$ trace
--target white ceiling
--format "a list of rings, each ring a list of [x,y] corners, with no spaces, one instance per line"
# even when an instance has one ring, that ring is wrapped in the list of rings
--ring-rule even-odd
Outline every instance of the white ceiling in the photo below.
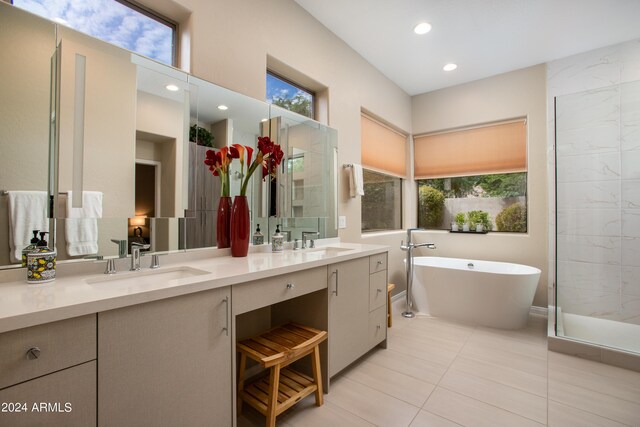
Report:
[[[370,63],[409,94],[414,95],[546,62],[578,53],[640,37],[640,0],[294,0],[313,16],[360,54]],[[434,27],[427,35],[419,36],[413,32],[414,26],[424,20]],[[459,67],[451,72],[444,72],[441,67],[450,62],[456,63]]]

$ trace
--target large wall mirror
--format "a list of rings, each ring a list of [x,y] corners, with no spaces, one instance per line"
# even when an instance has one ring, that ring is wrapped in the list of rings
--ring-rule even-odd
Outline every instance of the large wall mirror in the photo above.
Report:
[[[112,240],[149,244],[149,251],[163,252],[215,246],[217,205],[220,194],[220,184],[203,163],[206,150],[236,143],[256,147],[258,136],[268,135],[283,147],[286,155],[274,181],[265,180],[256,172],[248,191],[253,229],[259,224],[268,239],[279,222],[291,241],[303,231],[317,231],[321,237],[337,237],[336,186],[337,131],[304,117],[229,90],[54,23],[0,2],[0,38],[6,58],[23,58],[0,67],[1,115],[0,142],[3,154],[0,160],[0,227],[10,233],[0,233],[0,267],[19,265],[19,260],[11,256],[11,250],[32,238],[30,229],[45,229],[51,221],[52,238],[60,261],[96,256],[119,256],[119,246]],[[9,192],[37,191],[42,201],[42,226],[29,221],[11,225]],[[231,170],[231,196],[239,194],[241,174],[237,164]],[[200,138],[200,130],[205,130],[207,137]]]
[[[30,229],[49,230],[47,199],[49,169],[50,95],[52,59],[55,55],[56,43],[56,28],[54,24],[0,2],[0,38],[3,62],[0,71],[0,189],[0,266],[21,264],[21,247],[31,239]],[[26,218],[25,212],[34,213]]]

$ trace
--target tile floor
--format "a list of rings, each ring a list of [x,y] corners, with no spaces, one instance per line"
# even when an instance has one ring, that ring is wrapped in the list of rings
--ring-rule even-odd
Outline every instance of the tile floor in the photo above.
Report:
[[[355,364],[332,379],[330,393],[325,396],[325,405],[316,408],[312,395],[276,419],[279,426],[325,427],[360,426],[485,426],[489,427],[548,426],[584,427],[591,426],[640,426],[640,373],[548,351],[546,347],[546,319],[532,316],[526,329],[515,331],[507,331],[425,317],[405,319],[397,314],[402,310],[394,309],[394,326],[388,331],[388,349],[375,349]],[[238,420],[239,427],[264,425],[264,418],[249,407]],[[393,308],[403,308],[398,300]]]

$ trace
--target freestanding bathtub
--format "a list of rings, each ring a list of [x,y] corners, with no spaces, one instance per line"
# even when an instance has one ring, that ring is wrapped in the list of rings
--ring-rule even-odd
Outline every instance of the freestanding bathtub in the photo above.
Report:
[[[541,272],[538,268],[518,264],[439,257],[414,257],[413,304],[416,311],[436,317],[449,318],[496,328],[517,329],[526,325]]]

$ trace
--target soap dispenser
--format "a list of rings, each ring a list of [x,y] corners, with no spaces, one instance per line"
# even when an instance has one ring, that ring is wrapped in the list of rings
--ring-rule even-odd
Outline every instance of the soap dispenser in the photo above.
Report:
[[[282,235],[279,227],[282,225],[278,224],[277,224],[275,232],[271,237],[272,249],[273,252],[282,252],[283,248],[284,236]]]
[[[33,230],[32,233],[33,233],[33,237],[30,242],[30,245],[29,245],[22,250],[22,258],[21,256],[22,263],[21,267],[26,267],[27,265],[27,255],[34,250],[35,250],[39,241],[38,236],[39,230]]]
[[[48,247],[44,236],[49,232],[40,232],[40,239],[36,245],[36,249],[33,251],[27,254],[27,283],[33,284],[37,284],[49,282],[55,280],[56,272],[56,251]]]
[[[258,223],[256,231],[253,235],[253,245],[262,245],[264,242],[264,236],[260,229],[260,225]]]

